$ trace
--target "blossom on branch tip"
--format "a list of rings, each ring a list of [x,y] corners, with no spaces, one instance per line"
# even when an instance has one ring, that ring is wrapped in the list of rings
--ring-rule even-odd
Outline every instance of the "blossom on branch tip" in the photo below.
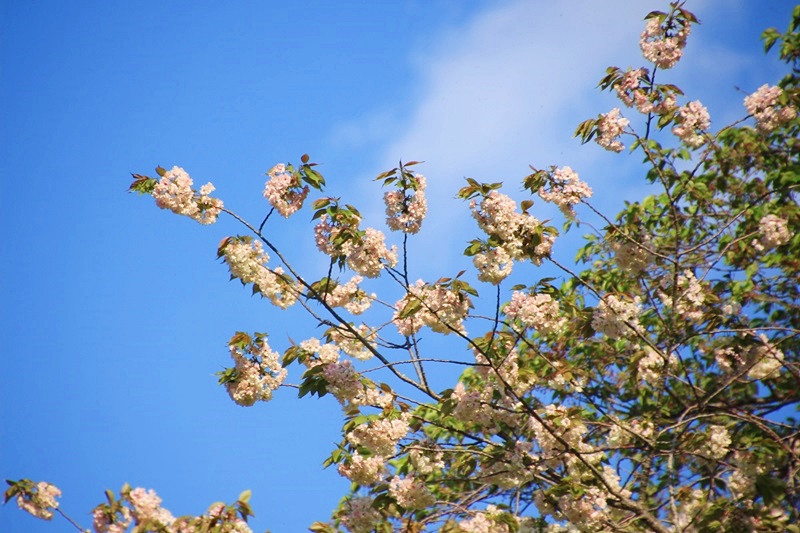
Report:
[[[309,192],[309,186],[303,186],[298,176],[294,173],[289,171],[284,164],[278,164],[270,169],[267,174],[270,178],[265,184],[263,195],[278,212],[282,217],[287,218],[300,209]]]
[[[753,116],[756,121],[756,127],[759,131],[766,132],[772,131],[781,125],[793,120],[797,115],[796,109],[790,105],[782,105],[779,101],[783,94],[783,90],[777,86],[771,86],[764,84],[756,92],[744,98],[744,104],[748,113]]]
[[[422,222],[427,212],[427,202],[425,197],[426,179],[422,174],[417,174],[408,179],[410,187],[384,193],[384,200],[386,207],[387,225],[391,231],[401,231],[408,234],[415,234],[420,230]]]
[[[697,148],[705,143],[705,138],[703,134],[710,126],[710,117],[706,108],[702,105],[700,101],[692,101],[679,109],[678,112],[677,124],[672,128],[673,133],[683,141],[687,145],[693,148]]]
[[[573,218],[575,214],[573,206],[579,203],[585,198],[591,197],[593,192],[587,183],[580,180],[577,173],[568,166],[560,168],[556,168],[551,172],[547,174],[547,181],[549,185],[549,192],[544,186],[539,188],[538,193],[541,198],[545,201],[555,203],[566,217]]]
[[[34,490],[30,491],[20,491],[17,495],[16,500],[19,508],[38,518],[45,520],[51,520],[53,517],[53,510],[57,509],[59,505],[56,499],[62,495],[61,491],[56,486],[46,482],[42,481],[36,484]]]
[[[284,382],[288,372],[280,365],[279,354],[271,349],[268,344],[266,338],[258,338],[245,344],[236,341],[242,334],[238,334],[231,339],[230,350],[231,356],[235,362],[235,367],[222,372],[220,382],[224,384],[229,395],[234,402],[242,406],[251,406],[257,401],[268,401],[272,398],[273,392]]]
[[[624,149],[624,145],[618,139],[622,134],[629,123],[628,119],[621,117],[619,108],[615,108],[605,114],[600,115],[597,122],[597,135],[595,139],[598,145],[607,150],[619,153]]]
[[[199,193],[192,188],[193,181],[182,168],[175,166],[170,170],[165,172],[153,189],[152,194],[158,207],[170,210],[177,214],[187,216],[203,224],[211,224],[215,222],[223,207],[222,201],[208,195],[216,189],[209,183],[201,187]]]
[[[689,20],[681,20],[680,24],[676,19],[671,17],[663,22],[658,16],[648,19],[646,27],[640,38],[640,47],[645,58],[660,68],[665,69],[671,68],[680,60],[689,35],[691,31]]]

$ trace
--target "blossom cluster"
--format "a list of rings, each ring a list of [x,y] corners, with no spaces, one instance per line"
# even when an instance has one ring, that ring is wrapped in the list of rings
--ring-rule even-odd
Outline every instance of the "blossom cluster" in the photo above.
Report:
[[[657,295],[666,308],[671,308],[680,316],[694,322],[701,321],[703,314],[703,306],[705,299],[705,292],[700,282],[691,270],[686,269],[683,273],[677,276],[677,285],[672,296],[662,291],[658,291]]]
[[[382,456],[390,456],[394,454],[397,443],[406,436],[409,430],[409,414],[403,414],[400,418],[390,419],[384,418],[361,424],[346,434],[347,441],[354,446],[362,446],[375,455]]]
[[[373,357],[373,353],[370,349],[376,346],[375,342],[377,338],[377,331],[363,324],[353,328],[358,332],[360,337],[366,341],[366,344],[351,332],[343,325],[329,329],[327,334],[332,341],[346,354],[359,360],[365,361]]]
[[[163,527],[169,527],[175,520],[174,516],[166,509],[160,506],[162,501],[153,490],[147,490],[140,487],[132,490],[126,495],[132,507],[131,514],[137,524],[146,523],[153,525],[157,524]]]
[[[667,69],[671,68],[680,60],[692,27],[686,20],[677,25],[677,32],[673,26],[678,22],[674,17],[662,22],[657,16],[648,20],[646,27],[640,38],[640,47],[645,58],[660,68]]]
[[[464,334],[466,331],[462,323],[472,305],[471,299],[466,294],[441,285],[428,285],[419,279],[414,285],[408,287],[408,294],[395,304],[395,312],[392,320],[401,335],[409,336],[415,333],[424,326],[428,326],[434,331],[439,333],[448,334],[454,331]],[[404,312],[409,305],[419,306],[418,310],[405,316]]]
[[[61,496],[61,491],[56,486],[46,482],[42,481],[35,484],[35,490],[29,491],[20,491],[17,495],[16,501],[19,508],[38,518],[46,520],[51,520],[53,516],[53,510],[58,508],[59,504],[55,499]]]
[[[543,232],[541,222],[532,215],[516,212],[517,206],[515,201],[506,195],[493,190],[486,195],[480,203],[475,200],[471,201],[470,206],[473,216],[482,230],[488,235],[500,241],[500,246],[512,260],[530,259],[536,266],[541,265],[542,259],[550,254],[555,237],[548,233]]]
[[[596,140],[597,144],[607,150],[619,153],[625,148],[619,138],[629,124],[629,120],[621,116],[619,108],[615,108],[605,114],[601,114],[597,122],[597,133]]]
[[[282,216],[287,218],[300,209],[309,192],[309,186],[303,186],[297,175],[289,171],[284,164],[277,164],[268,171],[269,180],[265,184],[263,195],[278,212]]]
[[[473,263],[478,272],[478,279],[481,281],[491,283],[496,285],[511,274],[513,267],[513,259],[504,248],[499,247],[497,248],[492,248],[486,251],[478,253],[473,257]]]
[[[640,359],[638,363],[638,373],[642,380],[651,385],[657,386],[661,384],[665,373],[674,370],[678,364],[678,359],[676,355],[671,353],[669,355],[665,355],[654,349],[649,346],[645,348],[645,356]]]
[[[364,279],[360,276],[353,276],[346,284],[337,284],[331,291],[324,294],[323,299],[332,307],[342,307],[354,315],[359,315],[368,309],[377,297],[375,294],[368,294],[357,286]]]
[[[408,188],[389,191],[384,194],[384,202],[386,206],[387,226],[393,231],[401,231],[408,234],[415,234],[420,230],[422,222],[427,212],[427,203],[425,195],[425,190],[427,185],[426,178],[421,174],[417,174],[408,179]]]
[[[555,203],[566,217],[571,218],[575,216],[573,206],[581,202],[584,198],[588,198],[592,196],[592,191],[588,184],[580,180],[577,173],[573,171],[569,166],[555,169],[549,176],[549,180],[550,188],[549,192],[542,186],[538,191],[539,196],[545,201]]]
[[[786,244],[792,238],[788,228],[786,220],[774,214],[767,214],[759,222],[759,228],[760,238],[752,242],[754,246],[758,251],[768,250]]]
[[[492,424],[493,411],[488,403],[491,398],[492,389],[475,390],[477,389],[466,389],[463,383],[458,382],[452,392],[451,397],[455,404],[453,412],[453,416],[460,421],[474,424],[480,427],[488,427]]]
[[[339,464],[338,469],[338,473],[352,482],[362,486],[368,486],[373,485],[381,481],[386,474],[386,460],[383,456],[375,455],[362,456],[357,450],[347,461]]]
[[[229,346],[231,355],[235,363],[234,371],[222,380],[229,395],[234,402],[243,406],[251,406],[257,401],[267,401],[271,399],[273,393],[285,380],[287,372],[281,365],[279,361],[279,354],[271,349],[265,339],[260,339],[243,348],[233,343]]]
[[[672,131],[678,137],[687,145],[694,148],[701,146],[705,142],[705,138],[703,134],[710,126],[710,117],[706,108],[702,105],[700,101],[692,101],[678,109],[679,116],[677,120],[677,125],[673,127]]]
[[[529,294],[518,291],[513,291],[511,299],[505,308],[505,315],[512,320],[519,320],[527,328],[533,328],[544,334],[558,333],[565,325],[567,321],[565,317],[560,316],[558,301],[554,300],[549,294],[542,293],[538,294]]]
[[[424,482],[413,477],[413,476],[406,477],[394,476],[390,482],[389,489],[389,493],[397,502],[403,508],[409,510],[424,509],[435,502],[435,498]]]
[[[607,336],[612,339],[628,336],[635,332],[640,331],[639,316],[641,312],[641,302],[640,297],[636,296],[631,301],[615,295],[609,294],[602,298],[593,314],[591,326],[594,330]]]
[[[351,533],[370,533],[374,530],[375,526],[381,518],[381,514],[376,509],[372,507],[373,500],[369,497],[354,497],[347,500],[345,511],[341,517],[341,520],[346,529]]]
[[[610,247],[614,255],[614,260],[618,268],[626,272],[636,275],[640,274],[653,260],[653,254],[646,248],[650,243],[650,236],[643,236],[638,242],[626,241],[622,242],[616,241],[611,243]]]
[[[371,278],[376,278],[384,267],[393,268],[397,263],[397,247],[386,248],[384,233],[373,228],[368,228],[362,232],[358,231],[359,217],[353,217],[349,224],[342,225],[332,220],[326,215],[322,215],[315,228],[315,239],[317,247],[320,251],[334,258],[344,257],[348,266],[358,274]]]
[[[792,120],[797,116],[797,112],[795,108],[789,105],[781,105],[779,101],[784,91],[779,86],[771,86],[764,84],[756,92],[744,98],[744,104],[747,112],[753,116],[756,121],[756,127],[759,131],[766,132],[772,131],[779,126]]]
[[[296,302],[299,291],[298,287],[287,279],[281,266],[271,270],[265,266],[269,260],[269,256],[264,250],[261,242],[247,237],[228,238],[220,248],[220,252],[228,266],[232,277],[237,278],[244,284],[252,283],[260,294],[268,299],[275,305],[284,309],[290,306]]]
[[[209,196],[215,189],[211,183],[202,186],[198,192],[192,188],[193,182],[188,173],[182,168],[175,166],[170,170],[165,172],[153,189],[152,193],[158,207],[170,210],[177,214],[187,216],[203,224],[213,224],[224,207],[222,201]]]
[[[675,95],[674,91],[664,88],[657,90],[646,86],[642,87],[642,82],[648,83],[648,70],[643,68],[637,69],[628,69],[614,87],[618,97],[627,107],[634,107],[640,112],[644,114],[654,113],[663,114],[671,110],[676,106]]]

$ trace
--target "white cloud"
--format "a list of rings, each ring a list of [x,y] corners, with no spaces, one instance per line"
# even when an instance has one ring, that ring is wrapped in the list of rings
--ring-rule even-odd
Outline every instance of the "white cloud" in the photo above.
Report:
[[[370,139],[378,146],[378,169],[390,168],[400,158],[426,161],[420,169],[428,178],[430,210],[414,252],[421,252],[436,273],[464,248],[464,241],[476,235],[466,206],[452,198],[467,176],[484,182],[504,181],[510,194],[517,194],[529,163],[539,167],[570,165],[594,186],[597,203],[616,213],[623,199],[641,196],[646,187],[641,179],[633,188],[625,177],[641,173],[640,158],[609,154],[592,145],[584,147],[571,135],[578,123],[621,104],[609,94],[602,94],[595,87],[609,65],[638,67],[644,63],[637,45],[647,11],[667,8],[662,3],[652,4],[634,0],[607,2],[592,0],[544,3],[521,0],[497,4],[479,13],[460,27],[452,27],[411,57],[419,76],[411,82],[415,96],[407,110],[385,109],[339,128],[340,138],[355,141]],[[697,57],[661,78],[681,85],[701,76],[706,79],[729,78],[748,64],[738,53],[711,43],[713,39],[705,36],[701,44],[692,42]],[[359,202],[369,221],[380,220],[383,211],[371,186]],[[692,6],[701,18],[712,19],[725,10],[725,4],[708,0]],[[533,210],[540,217],[554,216],[554,211],[539,200]]]

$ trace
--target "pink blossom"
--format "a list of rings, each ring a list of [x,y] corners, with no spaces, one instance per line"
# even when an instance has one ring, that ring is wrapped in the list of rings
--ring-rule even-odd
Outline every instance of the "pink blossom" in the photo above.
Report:
[[[352,482],[362,486],[368,486],[373,485],[379,482],[384,478],[386,471],[385,458],[377,455],[361,456],[356,450],[351,458],[338,466],[338,470],[339,474],[351,480]]]
[[[55,499],[61,496],[61,491],[54,485],[43,481],[37,483],[34,491],[25,493],[21,492],[17,494],[16,500],[19,508],[40,519],[49,520],[53,519],[53,510],[58,508],[59,504]]]
[[[640,46],[644,57],[661,68],[666,69],[672,68],[681,58],[691,27],[687,21],[676,30],[672,29],[668,30],[666,26],[657,16],[648,20],[645,31],[640,36]],[[674,19],[669,20],[673,23],[678,22]]]
[[[409,510],[424,509],[435,503],[435,498],[424,482],[411,476],[403,478],[396,475],[391,481],[389,485],[389,493],[397,502],[402,508]]]
[[[381,519],[381,513],[372,507],[373,500],[369,497],[354,497],[346,501],[346,511],[341,517],[342,522],[347,530],[351,533],[370,533],[375,530],[375,526]]]
[[[410,234],[415,234],[420,230],[422,222],[427,212],[427,202],[425,197],[426,181],[425,177],[419,173],[409,180],[411,187],[406,189],[390,191],[384,194],[384,201],[386,206],[387,226],[393,231],[400,231]]]
[[[777,86],[769,86],[765,83],[754,93],[748,96],[744,100],[744,104],[749,114],[753,116],[756,121],[756,128],[761,131],[765,132],[769,132],[781,125],[793,120],[796,116],[797,112],[792,106],[780,104],[779,100],[783,94],[783,90]]]
[[[584,182],[580,180],[577,173],[573,171],[569,166],[561,168],[557,168],[548,175],[549,192],[545,187],[541,187],[538,191],[539,196],[545,201],[555,203],[566,217],[573,218],[575,215],[573,206],[581,202],[584,198],[588,198],[592,196],[592,189]]]
[[[152,193],[158,207],[170,210],[177,214],[188,216],[203,224],[210,224],[215,222],[223,207],[223,202],[208,195],[215,190],[213,185],[209,183],[201,187],[199,194],[192,188],[193,181],[182,168],[175,166],[164,174],[155,186]]]
[[[691,147],[696,148],[700,146],[705,142],[705,138],[703,134],[710,126],[710,117],[706,108],[698,101],[692,101],[679,109],[679,115],[677,121],[677,125],[673,127],[672,132],[686,144]]]
[[[263,195],[270,203],[283,217],[287,218],[301,208],[309,190],[309,186],[303,186],[298,176],[286,170],[286,166],[282,164],[278,164],[271,169],[268,173],[269,179],[266,183]]]
[[[624,145],[618,139],[630,122],[625,118],[620,116],[620,112],[619,108],[614,108],[609,112],[600,116],[597,123],[597,135],[595,139],[597,144],[609,151],[620,152],[624,149]]]
[[[401,335],[410,335],[417,332],[422,326],[427,326],[436,332],[446,334],[456,331],[462,334],[466,332],[463,322],[473,304],[469,296],[441,285],[426,285],[422,280],[418,280],[414,285],[408,287],[408,294],[396,303],[393,321]],[[401,319],[402,311],[415,302],[420,302],[421,306],[418,310]]]
[[[559,332],[566,325],[567,319],[560,315],[558,302],[547,294],[528,294],[514,290],[510,303],[505,308],[505,313],[508,318],[520,321],[524,327],[529,327],[546,334]]]

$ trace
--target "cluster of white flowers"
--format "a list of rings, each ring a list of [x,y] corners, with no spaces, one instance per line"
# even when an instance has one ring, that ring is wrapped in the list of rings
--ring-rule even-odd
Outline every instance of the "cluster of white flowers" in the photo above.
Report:
[[[378,336],[377,331],[368,327],[364,323],[359,326],[354,328],[359,334],[369,344],[366,345],[354,335],[343,325],[329,329],[328,334],[332,341],[346,354],[359,360],[365,361],[373,357],[373,353],[368,346],[375,348],[376,346],[375,342]]]
[[[622,270],[638,276],[653,260],[653,256],[646,248],[650,243],[650,239],[648,235],[640,239],[641,245],[629,241],[611,243],[611,249],[614,254],[614,259],[617,265]]]
[[[287,170],[285,164],[278,164],[268,171],[269,180],[265,184],[264,196],[277,211],[281,215],[286,218],[300,209],[309,191],[309,186],[302,186],[298,177]]]
[[[596,143],[607,150],[619,153],[624,149],[624,144],[618,139],[624,132],[625,128],[629,125],[629,120],[621,116],[619,108],[615,108],[607,113],[600,116],[597,122],[597,135],[595,138]]]
[[[268,269],[265,265],[269,262],[269,257],[263,249],[261,242],[246,238],[230,238],[223,246],[222,252],[232,276],[241,280],[244,284],[253,283],[261,295],[267,298],[275,305],[284,309],[295,303],[300,289],[284,277],[284,272],[282,268]]]
[[[709,425],[707,429],[707,440],[705,444],[704,453],[714,459],[721,459],[727,455],[732,440],[728,431],[724,426],[714,425]]]
[[[350,402],[363,391],[364,386],[360,381],[360,374],[353,367],[351,361],[347,360],[339,362],[326,364],[323,369],[323,376],[327,382],[327,391],[335,396],[339,402],[343,405]]]
[[[678,359],[676,355],[671,353],[667,355],[661,353],[648,346],[645,349],[645,356],[640,359],[638,363],[638,373],[640,378],[645,382],[651,385],[656,386],[661,384],[665,374],[674,370],[678,364]]]
[[[299,345],[300,349],[305,352],[309,356],[302,359],[303,364],[309,369],[313,368],[319,365],[337,363],[339,360],[339,345],[332,343],[321,343],[320,340],[313,337],[303,341]]]
[[[774,214],[768,214],[759,221],[759,226],[760,238],[752,243],[758,251],[768,250],[788,243],[791,237],[786,220]]]
[[[458,523],[459,529],[467,533],[509,533],[508,525],[500,521],[493,520],[493,515],[497,514],[496,506],[489,505],[485,512],[476,512],[473,516]]]
[[[342,307],[354,315],[359,315],[368,309],[377,297],[374,293],[368,294],[357,286],[364,279],[360,276],[353,276],[346,284],[338,284],[329,292],[324,295],[324,300],[332,307]]]
[[[161,507],[162,500],[153,490],[149,490],[139,487],[130,491],[128,498],[132,507],[132,515],[137,524],[147,522],[160,524],[163,527],[169,527],[176,519],[168,510]]]
[[[683,273],[678,275],[677,280],[676,294],[674,298],[663,291],[658,291],[657,295],[665,307],[669,308],[673,308],[678,315],[686,319],[694,322],[698,322],[702,319],[703,313],[703,306],[705,299],[705,294],[701,282],[697,280],[694,274],[691,270],[686,269]]]
[[[376,524],[381,520],[381,513],[372,507],[373,500],[369,497],[354,497],[347,500],[345,514],[341,516],[341,520],[346,529],[351,533],[370,533],[374,531]]]
[[[437,333],[448,334],[454,330],[463,334],[466,333],[463,322],[472,306],[472,302],[468,295],[459,292],[440,285],[426,285],[422,280],[418,280],[414,285],[408,287],[408,294],[395,304],[395,312],[392,320],[401,335],[408,336],[414,334],[423,326],[427,326]],[[417,311],[404,318],[399,318],[406,306],[416,302],[420,302],[421,306]]]
[[[444,468],[443,453],[439,451],[422,450],[417,448],[406,449],[408,450],[408,457],[415,472],[419,474],[427,474],[440,471]]]
[[[287,372],[281,365],[279,361],[279,354],[270,348],[265,338],[253,344],[251,348],[243,349],[230,345],[230,353],[235,362],[234,376],[232,380],[225,382],[225,387],[231,398],[238,404],[244,406],[251,406],[257,401],[267,401],[271,399],[273,393],[285,380]]]
[[[537,232],[541,230],[542,223],[531,215],[516,212],[517,206],[515,201],[506,195],[492,190],[479,204],[473,199],[470,204],[472,214],[481,229],[488,235],[497,238],[501,241],[500,247],[514,260],[530,259],[536,266],[541,265],[542,259],[550,254],[555,237],[548,234],[542,234],[541,241],[531,250],[528,243]]]
[[[514,290],[510,301],[506,306],[504,312],[509,319],[518,320],[527,328],[533,328],[543,334],[551,334],[560,332],[567,323],[566,317],[560,316],[558,301],[553,299],[549,294],[542,293],[538,294],[530,294]]]
[[[376,455],[362,456],[356,451],[347,461],[339,464],[338,469],[339,474],[347,478],[354,483],[363,486],[369,486],[380,482],[384,477],[386,473],[385,457]]]
[[[647,441],[653,437],[655,428],[652,422],[648,420],[641,420],[635,419],[630,422],[614,419],[613,424],[609,430],[606,443],[610,447],[620,447],[630,443],[636,436]]]
[[[192,188],[193,182],[189,175],[182,168],[175,166],[162,176],[152,191],[157,206],[163,209],[168,209],[177,214],[187,216],[203,224],[213,224],[223,208],[223,201],[209,196],[215,189],[213,185],[209,183],[201,187],[199,193]]]
[[[118,515],[113,518],[105,511],[101,505],[93,510],[92,516],[93,518],[93,528],[96,533],[125,533],[130,525],[132,521],[130,510],[126,507],[121,507]]]
[[[756,121],[756,128],[761,131],[766,132],[770,132],[779,126],[792,120],[797,116],[797,112],[793,107],[788,105],[784,106],[780,105],[779,100],[784,91],[778,86],[771,86],[764,84],[754,93],[744,98],[744,104],[747,112],[753,116]]]
[[[476,390],[474,389],[467,390],[460,381],[455,387],[451,396],[455,402],[455,406],[453,412],[453,416],[460,421],[474,424],[480,427],[485,428],[492,425],[493,417],[493,411],[489,403],[491,396],[491,389]]]
[[[511,274],[513,267],[513,260],[504,248],[494,248],[484,252],[476,254],[473,258],[473,263],[478,271],[478,279],[481,281],[491,283],[495,285],[499,283],[509,275]]]
[[[667,69],[672,68],[681,58],[691,27],[688,23],[681,25],[677,32],[668,32],[659,19],[655,17],[648,20],[645,30],[640,37],[640,47],[645,58],[660,68]]]
[[[397,249],[395,245],[390,249],[386,247],[384,234],[373,228],[367,228],[363,237],[358,243],[346,242],[342,249],[346,256],[347,265],[356,272],[370,278],[376,278],[385,266],[392,268],[397,264]]]
[[[389,494],[396,500],[399,505],[405,509],[410,510],[424,509],[430,506],[435,502],[435,498],[424,482],[413,477],[414,476],[404,477],[394,476],[390,482],[389,487]]]
[[[710,116],[707,110],[700,101],[692,101],[679,109],[679,117],[676,124],[671,131],[687,145],[693,148],[697,148],[706,142],[703,134],[710,126]]]
[[[630,300],[624,299],[620,296],[610,294],[604,296],[593,313],[592,322],[592,328],[596,331],[614,339],[631,335],[637,331],[641,331],[639,316],[641,312],[641,301],[639,295]]]
[[[349,226],[333,223],[326,215],[322,215],[315,228],[315,239],[317,247],[320,251],[332,257],[345,257],[348,266],[358,274],[371,278],[376,278],[384,267],[393,268],[397,263],[397,247],[386,248],[385,237],[382,232],[373,228],[367,228],[360,236],[358,230],[359,217],[355,217]],[[350,238],[340,239],[345,231],[350,233]]]
[[[178,518],[168,533],[195,533],[199,531],[213,531],[221,533],[252,533],[252,531],[245,521],[238,515],[235,507],[228,507],[221,503],[216,503],[211,505],[205,515],[198,517],[184,517]]]
[[[491,484],[495,484],[504,489],[520,488],[531,481],[537,471],[535,467],[530,467],[538,459],[532,452],[533,446],[532,442],[517,441],[512,449],[505,450],[501,461],[494,458],[488,460],[486,465],[482,465],[481,477]]]
[[[760,337],[762,344],[750,349],[748,356],[748,360],[754,363],[747,373],[748,377],[755,380],[763,380],[774,376],[780,369],[783,366],[784,356],[783,352],[770,342],[768,338],[763,333]]]
[[[529,418],[528,425],[541,449],[541,456],[548,459],[559,458],[564,450],[561,440],[565,442],[567,446],[574,448],[580,451],[587,452],[591,450],[590,446],[583,442],[584,437],[588,431],[586,426],[579,417],[571,417],[566,407],[560,405],[548,404],[540,416],[548,426],[547,428],[533,416]],[[594,460],[587,455],[585,459]],[[595,459],[600,460],[599,455]],[[552,461],[550,465],[556,465]],[[558,440],[555,435],[559,436]]]
[[[355,446],[362,446],[368,449],[371,453],[381,456],[390,456],[394,454],[397,443],[406,436],[409,430],[409,415],[405,413],[399,418],[391,419],[383,418],[358,425],[346,435],[347,441]]]
[[[425,197],[426,179],[422,174],[416,174],[411,180],[410,189],[389,191],[384,194],[384,201],[386,206],[387,226],[393,231],[400,231],[410,234],[415,234],[420,230],[422,222],[427,212],[427,202]]]
[[[569,166],[555,169],[549,177],[550,190],[549,192],[542,186],[538,191],[539,196],[545,201],[555,203],[566,217],[571,218],[575,216],[573,206],[581,202],[583,198],[588,198],[592,196],[592,189],[584,182],[580,180],[577,173],[573,171]]]
[[[46,520],[51,520],[53,516],[53,510],[58,508],[59,504],[55,499],[61,496],[61,491],[56,486],[46,482],[42,481],[36,484],[35,491],[26,493],[18,493],[16,499],[19,508],[38,518]]]
[[[643,68],[632,70],[629,69],[615,87],[616,92],[621,101],[628,107],[634,107],[640,112],[644,114],[654,113],[661,114],[665,113],[671,110],[676,106],[675,93],[672,91],[655,91],[641,86],[641,80],[647,76],[647,70]]]

